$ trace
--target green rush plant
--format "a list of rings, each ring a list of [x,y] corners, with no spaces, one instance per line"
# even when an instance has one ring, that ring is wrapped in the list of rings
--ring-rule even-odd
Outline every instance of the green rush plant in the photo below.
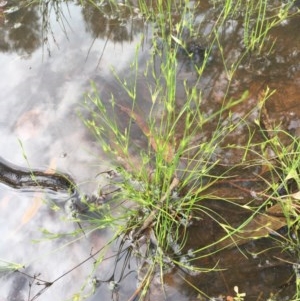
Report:
[[[211,172],[218,162],[214,155],[223,139],[228,134],[234,130],[235,126],[230,125],[223,127],[218,123],[208,140],[195,144],[194,139],[207,123],[218,117],[242,100],[232,100],[221,108],[217,115],[207,116],[201,113],[199,95],[194,91],[187,95],[186,103],[180,108],[176,107],[173,98],[168,98],[168,93],[173,94],[172,90],[161,96],[162,102],[158,100],[163,107],[164,114],[161,121],[157,123],[156,117],[152,111],[143,121],[135,112],[138,106],[135,99],[130,109],[117,104],[117,100],[112,97],[112,110],[110,114],[94,87],[92,92],[86,96],[86,104],[91,110],[91,119],[83,121],[94,134],[103,150],[118,159],[121,165],[118,169],[123,179],[119,184],[119,191],[114,198],[114,202],[128,201],[123,219],[118,219],[124,236],[129,236],[133,241],[138,240],[146,233],[150,242],[156,246],[152,259],[154,265],[159,265],[163,272],[166,259],[176,265],[191,271],[205,271],[200,267],[193,266],[190,262],[178,262],[168,255],[175,246],[181,253],[184,249],[189,225],[196,216],[195,212],[204,210],[199,203],[203,199],[213,197],[205,192],[208,188],[219,180],[226,177],[225,173],[215,176]],[[135,155],[131,155],[134,148],[131,132],[133,121],[138,125],[148,140],[148,147],[142,149]],[[128,114],[128,125],[124,129],[118,122],[116,111],[118,107]],[[154,91],[153,97],[159,91]],[[169,81],[171,77],[163,79]],[[172,88],[173,83],[168,82]],[[160,87],[160,91],[164,90]]]
[[[149,100],[152,104],[149,112],[142,112],[137,94],[137,83],[139,75],[138,54],[141,47],[137,47],[136,59],[132,66],[132,77],[129,82],[114,74],[129,98],[129,105],[125,105],[112,94],[109,103],[99,95],[95,84],[92,84],[92,91],[86,95],[85,104],[90,111],[90,118],[83,121],[93,133],[104,151],[115,158],[123,179],[119,184],[119,190],[115,197],[118,202],[126,201],[124,219],[120,219],[119,233],[124,237],[129,237],[135,244],[144,234],[147,238],[148,251],[151,255],[151,263],[142,280],[142,296],[146,293],[157,265],[161,278],[168,266],[174,265],[192,273],[212,270],[217,268],[204,269],[192,263],[205,255],[201,253],[212,245],[192,251],[192,255],[185,248],[189,226],[197,216],[197,212],[205,213],[223,228],[226,234],[220,241],[226,241],[247,227],[265,205],[258,208],[250,208],[250,217],[234,229],[222,218],[201,205],[202,200],[218,197],[208,192],[210,187],[220,180],[228,178],[226,172],[216,175],[212,172],[218,164],[217,153],[222,146],[223,139],[235,130],[238,124],[229,122],[225,127],[222,122],[232,108],[247,97],[247,92],[238,100],[224,98],[223,104],[212,114],[207,114],[203,108],[202,94],[197,85],[208,63],[208,58],[215,43],[222,50],[221,41],[219,37],[220,30],[228,19],[240,17],[242,5],[244,10],[244,41],[246,51],[233,67],[228,71],[229,85],[237,68],[245,54],[254,51],[262,52],[264,44],[271,29],[287,18],[289,6],[285,6],[270,17],[266,1],[247,1],[245,9],[243,1],[225,1],[225,5],[212,32],[212,41],[205,52],[203,64],[197,69],[198,79],[195,85],[189,86],[186,81],[181,82],[185,88],[185,103],[177,103],[178,65],[177,54],[179,50],[188,49],[182,36],[187,27],[192,36],[193,30],[193,18],[182,17],[174,24],[172,17],[177,7],[169,1],[162,2],[158,1],[155,6],[148,6],[145,1],[140,1],[139,8],[147,20],[153,20],[155,25],[153,30],[152,51],[143,74],[148,90]],[[140,149],[133,141],[131,131],[134,126],[140,129],[147,141],[147,147]],[[121,124],[118,117],[120,113],[128,117],[126,125]],[[205,132],[207,125],[211,125],[209,137],[203,138],[200,133]],[[186,260],[179,260],[171,255],[180,253]],[[181,16],[191,15],[189,8],[185,8]],[[253,146],[249,140],[245,153]],[[137,251],[138,257],[148,256]],[[161,115],[157,117],[157,107]],[[226,56],[223,60],[226,68]],[[259,22],[252,22],[257,17]]]
[[[299,258],[299,245],[300,239],[299,235],[300,219],[300,209],[299,205],[300,195],[300,172],[299,168],[300,164],[300,142],[298,136],[283,129],[282,124],[276,124],[270,117],[266,108],[266,104],[271,98],[276,91],[271,91],[267,88],[261,95],[258,102],[259,116],[256,122],[260,130],[262,137],[262,141],[258,143],[252,143],[248,151],[255,153],[258,158],[256,164],[260,166],[262,171],[261,178],[266,184],[266,189],[261,195],[265,198],[263,206],[266,206],[267,210],[271,215],[280,216],[285,218],[281,225],[287,227],[287,235],[279,235],[282,249],[295,254],[295,258]],[[295,294],[292,300],[299,300],[300,296],[299,289],[299,274],[299,265],[297,261],[295,262],[288,262],[293,268],[295,276]]]
[[[149,280],[158,266],[162,276],[167,266],[174,265],[191,272],[208,271],[213,270],[192,265],[194,254],[188,254],[188,261],[179,261],[172,257],[172,253],[184,253],[189,227],[196,215],[197,211],[201,212],[206,210],[200,204],[202,200],[214,197],[207,190],[220,179],[226,178],[226,172],[216,175],[211,171],[218,165],[217,153],[222,147],[222,142],[227,135],[233,132],[239,123],[230,122],[230,109],[247,98],[247,92],[239,99],[225,99],[215,112],[208,114],[203,108],[201,92],[196,85],[189,86],[187,82],[182,83],[185,89],[185,100],[182,105],[177,102],[178,67],[177,52],[184,45],[180,40],[180,33],[183,29],[184,22],[175,24],[178,36],[166,34],[163,20],[159,26],[162,39],[153,39],[152,48],[143,76],[148,88],[149,101],[151,105],[149,112],[142,112],[137,94],[138,62],[138,47],[135,61],[131,66],[133,79],[122,79],[118,74],[114,74],[126,93],[129,100],[129,106],[123,103],[112,94],[108,102],[101,98],[94,83],[92,83],[92,91],[85,96],[85,105],[90,113],[90,118],[82,120],[92,132],[102,148],[107,154],[113,157],[119,166],[118,170],[123,180],[117,184],[119,189],[114,198],[114,202],[126,201],[125,212],[119,220],[121,234],[136,243],[143,236],[147,237],[149,253],[152,245],[151,258],[152,263],[143,281],[144,293],[149,285]],[[131,132],[134,126],[138,127],[146,139],[146,148],[141,148],[135,144]],[[126,126],[119,122],[119,113],[127,116]],[[203,135],[208,125],[212,125],[207,136]],[[228,119],[228,123],[224,125],[224,119]],[[157,116],[157,107],[161,113]]]
[[[139,240],[146,235],[147,241],[147,250],[144,254],[137,248],[134,254],[141,258],[150,256],[149,266],[142,276],[141,287],[141,296],[145,295],[150,285],[154,273],[159,271],[163,283],[163,275],[167,268],[174,265],[191,273],[210,271],[217,267],[205,268],[195,265],[194,261],[204,256],[201,252],[212,246],[193,251],[186,250],[185,245],[188,238],[188,228],[198,214],[203,212],[221,226],[227,234],[220,240],[225,240],[238,233],[254,219],[259,209],[251,209],[251,215],[247,221],[242,222],[240,227],[234,229],[223,219],[200,204],[203,199],[219,198],[209,193],[209,188],[220,180],[228,178],[226,172],[216,175],[212,172],[218,165],[217,154],[220,150],[225,137],[234,131],[239,123],[228,122],[226,126],[222,122],[231,115],[230,109],[247,98],[247,92],[238,99],[229,99],[225,96],[223,102],[215,112],[208,114],[203,107],[202,93],[197,86],[206,67],[213,43],[206,50],[202,66],[197,71],[198,79],[192,87],[185,81],[181,82],[185,89],[185,100],[183,104],[177,102],[178,67],[177,52],[187,47],[182,37],[186,28],[193,33],[193,18],[180,18],[174,25],[172,15],[176,10],[171,1],[157,2],[155,7],[148,6],[141,0],[139,8],[148,20],[154,20],[152,50],[142,76],[147,88],[151,106],[148,112],[142,112],[137,94],[139,73],[138,56],[141,46],[137,47],[136,60],[131,66],[131,78],[123,79],[113,71],[129,100],[126,105],[112,94],[108,102],[100,96],[93,82],[91,92],[86,95],[85,105],[90,112],[90,118],[83,120],[87,127],[92,131],[104,152],[115,159],[122,181],[117,183],[118,191],[113,197],[114,204],[124,204],[120,214],[112,223],[118,229],[117,234],[124,239],[128,239],[134,244],[138,245]],[[146,139],[146,148],[141,148],[135,144],[132,135],[132,127],[138,127]],[[227,3],[219,26],[223,25],[226,19],[237,13],[233,5]],[[216,26],[213,32],[215,36],[213,41],[222,47],[218,34],[219,30]],[[126,124],[120,122],[119,113],[127,116]],[[191,15],[190,9],[186,7],[181,16]],[[185,260],[176,259],[173,254],[182,254]],[[259,43],[262,43],[261,33],[258,29],[255,34],[259,36]],[[97,218],[92,221],[97,226]],[[249,14],[247,23],[251,24]],[[157,107],[161,113],[157,116]],[[209,133],[205,129],[209,126]],[[232,72],[236,70],[236,65]]]
[[[293,1],[289,3],[276,7],[270,8],[273,4],[269,1],[246,1],[246,6],[244,20],[244,43],[247,48],[250,52],[255,52],[259,54],[262,54],[263,49],[268,39],[270,31],[275,27],[286,21],[291,16],[289,13],[291,8],[293,4]],[[269,50],[270,52],[273,47],[272,44]]]
[[[236,0],[213,0],[211,1],[216,9],[221,7],[222,9],[217,19],[216,26],[217,30],[225,26],[226,22],[230,20],[239,20],[243,22],[243,43],[248,53],[260,55],[264,53],[272,51],[275,41],[271,42],[270,47],[269,44],[270,33],[273,28],[285,22],[293,16],[299,13],[299,11],[290,12],[293,6],[295,1],[289,1],[286,3],[279,4],[278,6],[274,5],[274,1],[264,0],[257,0],[259,1],[251,0],[246,1]],[[270,48],[266,51],[266,46]]]

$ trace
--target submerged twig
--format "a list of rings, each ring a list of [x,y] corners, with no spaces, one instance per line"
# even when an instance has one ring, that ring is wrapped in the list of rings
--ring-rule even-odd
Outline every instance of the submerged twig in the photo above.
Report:
[[[170,185],[165,193],[159,201],[157,205],[158,205],[156,209],[152,210],[151,212],[145,220],[142,225],[137,232],[134,233],[133,238],[136,238],[146,229],[153,223],[159,210],[163,204],[164,202],[173,190],[177,187],[179,183],[179,179],[176,177],[174,177]]]
[[[174,155],[174,150],[171,144],[159,138],[155,136],[153,132],[143,118],[137,114],[131,109],[119,104],[117,104],[121,111],[125,112],[129,117],[133,119],[142,131],[144,135],[148,138],[150,144],[154,151],[157,152],[159,151],[159,146],[157,145],[162,145],[163,147],[162,154],[165,161],[170,162],[174,159],[175,153]]]

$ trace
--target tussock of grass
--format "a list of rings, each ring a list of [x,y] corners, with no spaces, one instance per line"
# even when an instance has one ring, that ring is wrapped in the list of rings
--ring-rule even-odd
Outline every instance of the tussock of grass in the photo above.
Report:
[[[137,241],[146,234],[149,249],[152,245],[152,264],[160,266],[162,272],[165,268],[167,261],[170,266],[174,265],[192,273],[214,270],[214,266],[208,269],[193,265],[193,257],[201,258],[200,250],[194,250],[192,254],[184,254],[189,225],[197,218],[197,211],[210,215],[209,210],[201,206],[201,200],[213,198],[211,193],[206,194],[207,190],[220,179],[226,178],[226,172],[216,175],[211,172],[218,164],[216,152],[221,145],[224,138],[235,130],[239,122],[235,123],[229,121],[225,127],[222,121],[231,115],[229,110],[247,98],[247,92],[239,99],[231,99],[225,98],[218,110],[209,115],[201,110],[202,103],[201,92],[195,86],[191,87],[185,82],[186,94],[185,104],[180,105],[176,102],[177,96],[177,72],[178,68],[177,53],[182,44],[178,38],[165,32],[165,20],[160,24],[158,20],[163,40],[163,46],[154,39],[152,46],[153,52],[147,63],[148,68],[145,74],[145,82],[151,77],[148,87],[152,103],[152,107],[149,113],[145,112],[145,116],[140,115],[139,103],[136,97],[136,87],[129,86],[127,80],[118,79],[132,102],[129,106],[121,105],[113,94],[108,108],[106,102],[98,95],[96,87],[92,84],[92,91],[86,95],[85,103],[91,114],[91,118],[83,121],[93,133],[104,151],[121,162],[120,172],[124,180],[120,184],[120,192],[115,195],[117,199],[127,200],[131,205],[125,213],[129,223],[120,222],[124,239]],[[132,155],[133,144],[131,134],[133,123],[142,131],[148,142],[148,147],[139,151],[136,155]],[[216,124],[208,139],[204,137],[195,144],[195,139],[207,124]],[[172,257],[174,246],[184,256],[190,259],[185,262]],[[128,116],[127,128],[121,125],[117,116],[121,112]],[[161,106],[162,116],[159,121],[154,112],[157,105]],[[176,23],[178,37],[186,24]],[[138,64],[136,60],[132,67],[136,72],[137,77]],[[159,57],[160,66],[159,71],[154,67]],[[202,69],[208,61],[207,56],[203,63]],[[164,12],[168,21],[168,12]],[[231,235],[229,230],[227,237]],[[132,82],[137,83],[134,78]]]
[[[198,78],[194,86],[189,86],[187,82],[183,82],[186,92],[185,103],[180,105],[177,102],[178,67],[177,52],[187,47],[182,37],[188,27],[189,32],[193,33],[193,17],[187,20],[184,16],[191,13],[190,8],[182,2],[178,6],[171,1],[159,2],[153,7],[141,1],[139,9],[150,20],[154,20],[155,28],[151,47],[153,51],[148,60],[145,81],[149,82],[148,86],[152,107],[149,112],[143,112],[144,116],[140,114],[139,101],[136,97],[136,86],[129,86],[127,81],[117,78],[131,100],[130,106],[122,104],[112,95],[109,108],[104,100],[98,95],[96,87],[92,84],[92,91],[86,95],[85,103],[91,114],[91,118],[83,121],[93,133],[104,151],[119,160],[121,174],[123,178],[117,198],[119,200],[127,200],[131,206],[127,208],[126,217],[129,222],[121,222],[120,231],[123,239],[135,242],[146,236],[152,263],[141,285],[141,291],[147,292],[156,264],[163,275],[166,266],[176,266],[191,273],[218,270],[213,266],[208,270],[192,263],[209,254],[203,252],[218,244],[219,251],[231,245],[239,246],[240,240],[244,242],[268,235],[270,230],[262,224],[271,222],[266,215],[261,215],[261,211],[269,201],[268,196],[259,207],[244,206],[250,214],[247,220],[241,222],[240,227],[234,228],[225,220],[207,207],[201,205],[202,200],[221,198],[208,190],[216,183],[229,179],[228,169],[217,175],[213,172],[219,162],[216,153],[221,148],[225,137],[231,134],[245,120],[223,122],[231,113],[232,108],[247,98],[247,93],[236,99],[230,99],[225,95],[222,105],[214,112],[208,116],[202,109],[201,91],[196,88],[209,61],[209,56],[215,43],[223,55],[220,35],[220,30],[228,19],[244,17],[244,39],[245,51],[235,64],[227,68],[226,56],[222,57],[228,76],[228,89],[236,70],[246,54],[255,52],[260,55],[264,49],[270,30],[288,17],[289,5],[277,8],[270,14],[267,1],[247,1],[246,6],[240,1],[213,1],[216,7],[224,2],[223,8],[215,25],[211,32],[211,46],[206,49],[201,67],[195,66]],[[199,214],[203,213],[216,221],[226,234],[218,241],[212,244],[192,251],[185,248],[188,237],[188,227]],[[284,183],[290,178],[295,178],[298,184],[296,153],[290,151],[291,145],[287,149],[279,142],[276,130],[273,137],[263,142],[265,148],[272,148],[280,167],[275,169],[276,179],[281,173],[286,174],[280,181]],[[148,147],[132,154],[134,147],[131,132],[133,124],[139,128],[148,141]],[[228,152],[230,147],[244,149],[243,166],[247,165],[247,154],[258,147],[251,141],[253,134],[249,133],[249,140],[245,146],[225,146]],[[283,209],[288,220],[293,211],[293,221],[288,226],[297,225],[298,213],[287,208]],[[196,139],[209,123],[211,133],[208,139]],[[183,8],[182,17],[173,25],[172,17],[179,7]],[[123,127],[116,116],[123,112],[128,118],[127,127]],[[263,113],[264,103],[273,93],[266,93],[257,108]],[[174,249],[188,260],[180,261],[171,255]],[[137,59],[132,66],[136,77],[132,82],[136,83],[139,69]],[[261,153],[259,163],[269,165],[266,155]],[[154,112],[157,105],[161,107],[162,114],[159,120]],[[155,67],[158,61],[160,65],[159,70]],[[236,298],[241,298],[245,295],[239,294]],[[274,230],[279,225],[275,222],[274,226]],[[257,164],[251,160],[250,165]],[[258,17],[260,21],[253,23]],[[293,144],[298,144],[294,139]]]

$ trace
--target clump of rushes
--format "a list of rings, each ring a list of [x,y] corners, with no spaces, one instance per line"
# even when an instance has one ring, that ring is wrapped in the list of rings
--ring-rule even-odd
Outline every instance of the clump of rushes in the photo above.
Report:
[[[194,88],[187,89],[186,102],[183,106],[178,107],[175,102],[176,90],[173,86],[175,82],[171,75],[176,69],[169,66],[168,73],[169,78],[165,78],[164,87],[156,85],[151,95],[157,98],[153,106],[158,102],[163,106],[164,115],[158,125],[157,118],[151,111],[147,118],[137,114],[138,108],[136,100],[132,98],[132,107],[127,107],[118,103],[113,96],[111,100],[111,108],[115,114],[110,114],[97,92],[95,85],[92,92],[86,96],[86,103],[91,109],[91,119],[84,122],[94,134],[103,150],[119,162],[118,171],[121,175],[123,180],[115,184],[119,188],[113,197],[113,201],[127,204],[125,212],[119,220],[119,225],[122,229],[119,233],[122,237],[135,242],[146,236],[149,244],[155,249],[151,251],[154,265],[159,264],[162,270],[166,263],[180,265],[187,270],[194,271],[204,271],[205,269],[191,265],[190,262],[179,262],[168,255],[175,244],[178,249],[177,254],[184,249],[188,228],[197,215],[196,210],[204,210],[198,205],[201,200],[214,197],[205,191],[216,182],[227,175],[223,174],[215,176],[211,172],[218,162],[215,155],[224,137],[235,129],[235,125],[229,124],[224,127],[219,122],[207,140],[195,142],[206,124],[221,116],[226,110],[243,100],[230,100],[215,114],[207,116],[201,112],[201,97]],[[136,123],[148,140],[148,147],[133,155],[134,144],[131,135],[132,123]],[[124,128],[118,122],[117,116],[120,111],[128,114],[128,125]],[[161,93],[173,93],[168,89],[175,89],[173,97]],[[189,253],[188,258],[194,257]],[[174,68],[176,63],[174,58]]]
[[[192,86],[178,78],[178,63],[177,56],[178,50],[186,49],[186,45],[182,38],[185,32],[193,33],[194,23],[191,7],[180,1],[176,4],[172,1],[158,1],[151,7],[141,0],[139,8],[145,19],[154,21],[152,45],[149,57],[143,74],[148,92],[151,108],[146,112],[142,110],[137,95],[137,81],[141,76],[138,63],[139,46],[137,46],[136,60],[131,65],[132,77],[126,80],[114,74],[130,100],[126,104],[112,94],[110,100],[102,99],[97,90],[96,84],[92,84],[92,91],[86,95],[85,104],[90,111],[90,118],[83,121],[93,133],[104,151],[116,161],[122,180],[116,183],[117,189],[111,199],[117,203],[125,204],[118,217],[107,219],[118,228],[115,238],[122,236],[121,249],[126,246],[125,241],[129,241],[131,246],[137,245],[136,254],[141,257],[147,257],[148,267],[141,280],[140,290],[142,297],[150,284],[153,274],[159,270],[162,276],[167,267],[176,266],[190,273],[210,271],[215,267],[207,269],[193,264],[194,260],[201,257],[201,251],[210,247],[192,251],[185,248],[190,224],[203,212],[217,221],[227,234],[222,240],[226,240],[247,226],[267,201],[258,209],[251,209],[252,214],[247,221],[242,221],[241,226],[233,230],[225,221],[217,220],[207,207],[201,206],[201,201],[221,197],[212,195],[209,188],[217,182],[227,177],[227,170],[217,175],[212,171],[218,164],[218,157],[225,137],[234,131],[239,124],[230,121],[231,109],[247,97],[247,92],[238,99],[229,99],[225,96],[222,104],[212,113],[208,114],[203,107],[202,93],[197,87],[208,62],[214,43],[222,50],[221,40],[219,36],[219,31],[228,19],[236,17],[244,1],[227,1],[212,31],[212,44],[204,51],[202,66],[194,66],[198,77]],[[260,53],[271,28],[278,24],[270,21],[267,17],[266,1],[247,1],[247,11],[244,15],[244,41],[247,53],[256,50]],[[132,132],[137,126],[147,140],[145,149],[135,145]],[[185,87],[185,103],[177,102],[177,88],[178,83]],[[251,24],[255,14],[261,15],[260,22]],[[126,125],[119,120],[119,113],[127,117]],[[147,245],[145,253],[138,249],[142,242]],[[246,153],[255,146],[249,141],[245,151]],[[237,65],[231,66],[233,74],[242,60],[238,60]],[[179,260],[174,254],[179,254],[187,260]],[[273,138],[264,143],[273,144]],[[258,155],[265,160],[265,154]],[[289,7],[284,7],[284,12],[288,11]],[[228,123],[223,122],[227,115]],[[157,116],[157,107],[161,113]],[[281,160],[283,170],[285,162]],[[226,69],[226,57],[224,63]]]
[[[122,181],[116,184],[120,188],[113,198],[121,203],[126,199],[127,207],[119,222],[122,237],[134,243],[146,237],[153,265],[149,266],[148,280],[154,270],[153,266],[159,266],[162,273],[167,266],[179,266],[187,271],[193,272],[211,270],[192,265],[192,259],[197,252],[190,251],[184,255],[189,226],[197,216],[197,210],[204,210],[199,204],[201,200],[213,197],[205,191],[217,181],[224,178],[226,174],[213,175],[212,170],[218,163],[216,152],[220,151],[222,140],[238,126],[229,121],[226,126],[220,122],[230,114],[230,109],[246,97],[247,92],[239,99],[226,99],[214,113],[206,114],[202,107],[201,92],[195,86],[189,87],[186,81],[181,82],[185,88],[185,100],[183,104],[177,103],[178,65],[177,50],[184,45],[180,41],[180,34],[187,25],[183,18],[176,23],[176,36],[170,33],[171,24],[171,0],[163,3],[169,3],[168,10],[160,13],[160,19],[155,24],[159,24],[161,40],[153,39],[152,47],[153,51],[149,57],[144,75],[148,84],[149,100],[152,104],[150,110],[142,115],[136,91],[136,82],[139,75],[138,59],[131,65],[134,72],[133,85],[116,75],[120,83],[129,96],[130,104],[126,105],[112,95],[108,105],[99,95],[95,84],[92,85],[92,91],[86,95],[85,104],[90,110],[90,119],[83,120],[88,128],[92,131],[103,150],[119,162],[118,170],[122,176]],[[136,151],[139,147],[134,145],[131,133],[133,126],[137,126],[147,139],[147,148]],[[176,245],[176,254],[180,253],[189,260],[182,261],[172,258]],[[215,124],[214,128],[209,130],[209,138],[202,135],[207,124]],[[121,113],[127,117],[127,126],[121,125],[118,117]],[[159,119],[155,113],[158,105],[161,113]],[[145,290],[150,283],[145,280],[143,284]],[[203,65],[208,61],[205,54]],[[137,46],[137,58],[140,48]],[[158,61],[160,68],[156,69]]]

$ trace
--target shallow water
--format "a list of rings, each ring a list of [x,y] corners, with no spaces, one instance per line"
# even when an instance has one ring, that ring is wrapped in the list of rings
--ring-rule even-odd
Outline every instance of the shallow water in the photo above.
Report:
[[[52,33],[47,36],[49,40],[47,44],[41,44],[42,22],[38,6],[31,8],[21,8],[17,0],[15,7],[12,2],[5,6],[6,16],[1,29],[2,43],[0,58],[1,70],[0,133],[2,141],[0,149],[0,156],[19,166],[64,172],[70,174],[80,186],[82,193],[91,193],[97,190],[96,175],[110,166],[110,162],[105,158],[78,116],[77,112],[83,104],[83,95],[89,90],[90,81],[94,80],[99,90],[109,94],[109,84],[116,92],[117,86],[110,79],[110,69],[113,65],[117,73],[122,71],[132,59],[135,48],[135,40],[139,40],[139,34],[132,35],[131,39],[118,41],[108,40],[106,32],[96,32],[89,20],[85,21],[89,12],[74,4],[60,4],[59,13],[66,17],[57,22],[53,8],[48,20]],[[7,261],[21,263],[26,267],[25,272],[31,275],[40,274],[41,279],[52,281],[90,256],[90,251],[105,244],[106,233],[90,238],[83,237],[78,243],[67,236],[54,240],[44,240],[40,229],[44,228],[53,233],[70,233],[79,227],[66,220],[64,205],[69,195],[22,192],[0,185],[1,228],[0,259]],[[75,273],[66,276],[41,295],[42,300],[64,300],[70,298],[80,287],[84,279],[90,272],[92,261],[77,269]],[[1,279],[0,297],[6,300],[27,300],[30,279],[22,275],[11,273]],[[31,298],[40,290],[33,284]],[[60,209],[56,212],[49,208],[54,202]],[[33,244],[30,240],[41,240],[42,242]],[[15,290],[13,283],[19,284]],[[18,291],[18,297],[13,295]]]
[[[58,11],[50,6],[43,12],[46,17],[43,24],[39,7],[21,8],[18,1],[11,1],[4,7],[5,17],[0,14],[1,29],[0,62],[1,66],[0,131],[1,139],[0,156],[19,166],[66,172],[74,178],[82,193],[92,194],[97,191],[99,179],[95,176],[100,172],[108,169],[113,165],[102,152],[79,118],[77,112],[83,104],[84,93],[90,90],[90,80],[94,81],[102,96],[108,98],[112,91],[125,105],[128,99],[111,73],[111,67],[119,74],[126,74],[135,54],[135,49],[146,29],[138,13],[128,23],[128,12],[122,10],[104,15],[87,6],[83,8],[75,3],[59,4]],[[105,245],[111,234],[104,231],[83,235],[79,241],[67,235],[54,240],[44,240],[43,227],[52,233],[69,233],[75,230],[80,230],[78,225],[68,221],[65,210],[65,201],[70,197],[64,194],[18,191],[0,184],[0,224],[1,228],[0,255],[1,260],[22,263],[25,267],[24,272],[37,278],[33,280],[19,273],[6,273],[1,277],[0,300],[27,300],[29,290],[31,298],[45,286],[35,284],[41,279],[49,282],[53,281],[89,257],[91,253]],[[255,108],[259,92],[267,86],[275,88],[278,92],[267,105],[271,119],[282,121],[286,129],[294,133],[300,128],[300,108],[298,104],[298,92],[300,83],[298,34],[299,18],[295,18],[272,32],[277,38],[276,52],[268,58],[247,58],[238,72],[231,94],[237,96],[248,89],[250,93],[247,101],[236,108],[235,117],[239,118],[243,112]],[[199,265],[212,267],[218,260],[228,271],[190,276],[174,270],[165,275],[165,294],[167,300],[196,300],[196,294],[185,282],[184,278],[213,296],[232,294],[233,285],[237,285],[248,292],[249,300],[266,300],[269,294],[287,282],[292,273],[292,265],[275,260],[276,250],[259,257],[251,256],[245,257],[239,250],[225,252],[210,260],[199,261]],[[206,112],[211,112],[223,98],[228,81],[218,53],[213,53],[211,62],[199,86],[203,93],[203,105]],[[41,294],[40,300],[70,300],[91,272],[94,263],[92,259],[57,281]],[[99,286],[89,300],[127,300],[136,290],[137,273],[132,273],[121,282],[118,291],[110,291],[107,281]],[[230,60],[234,61],[242,49],[234,43],[239,32],[239,24],[232,22],[226,30],[227,43],[225,50]],[[189,244],[193,249],[219,231],[213,223],[207,222],[203,230],[206,236],[197,237],[197,233],[202,224],[195,224]],[[182,59],[177,77],[194,84],[196,76],[190,62]],[[102,280],[119,280],[111,279],[114,263],[108,260],[92,275]],[[139,106],[146,115],[151,103],[141,80],[138,91]],[[251,254],[274,245],[270,240],[243,245],[244,253]],[[154,278],[150,300],[160,300],[163,295],[159,280]],[[244,143],[246,128],[239,128],[239,133],[229,138],[237,144]],[[224,163],[233,163],[241,158],[232,153],[219,154]],[[149,46],[146,41],[139,57],[140,67],[142,73]],[[184,88],[178,84],[178,104],[183,102]],[[136,129],[134,139],[143,146],[142,134]],[[208,21],[202,27],[203,32],[209,31],[211,25]],[[258,111],[254,109],[248,120],[256,119]],[[205,16],[200,9],[197,20],[201,23]],[[108,252],[108,256],[117,250],[116,246]],[[289,288],[282,298],[292,294]],[[203,2],[202,9],[209,9],[207,3]],[[86,292],[94,286],[89,283]],[[50,208],[57,204],[57,211]],[[33,244],[31,240],[43,240]],[[135,269],[135,260],[130,265]],[[29,282],[35,282],[30,289]]]

